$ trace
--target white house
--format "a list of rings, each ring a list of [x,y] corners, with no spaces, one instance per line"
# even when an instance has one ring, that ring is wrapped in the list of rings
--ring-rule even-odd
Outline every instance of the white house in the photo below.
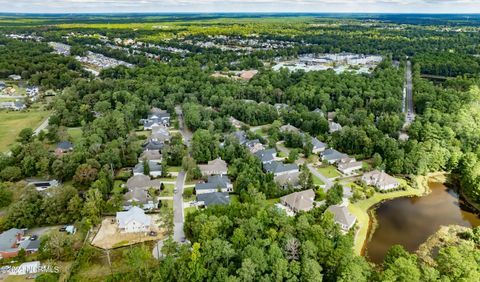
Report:
[[[340,162],[337,167],[340,172],[345,175],[350,175],[356,172],[361,169],[363,165],[361,161],[357,161],[354,159],[345,159],[348,161],[344,162]]]
[[[380,190],[385,191],[397,188],[399,185],[400,187],[400,182],[395,178],[389,175],[383,171],[375,170],[370,172],[366,173],[362,176],[362,181],[369,185],[373,186]]]
[[[116,220],[119,229],[121,233],[129,233],[148,232],[152,224],[152,218],[146,214],[141,208],[137,207],[133,207],[129,210],[124,212],[117,212],[116,216]]]

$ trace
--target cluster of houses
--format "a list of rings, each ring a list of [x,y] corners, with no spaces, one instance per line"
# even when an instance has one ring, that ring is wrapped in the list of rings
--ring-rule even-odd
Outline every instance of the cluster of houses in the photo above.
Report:
[[[207,177],[207,181],[203,183],[197,183],[195,186],[196,200],[198,205],[207,207],[211,205],[225,205],[230,203],[229,193],[233,192],[233,185],[227,175],[228,170],[227,162],[219,158],[197,166],[201,170],[202,176]]]
[[[35,236],[31,236],[26,234],[26,230],[24,229],[12,228],[0,234],[0,259],[16,257],[19,253],[21,249],[25,250],[26,254],[34,253],[38,251],[40,244],[40,240]]]
[[[133,65],[129,63],[105,56],[101,54],[90,52],[92,51],[87,51],[87,52],[86,56],[76,56],[75,59],[81,63],[92,65],[100,69],[103,69],[116,67],[122,65],[129,68],[133,67]]]
[[[26,107],[25,103],[18,101],[9,101],[5,102],[0,102],[0,108],[9,109],[15,111],[20,111],[26,109]]]

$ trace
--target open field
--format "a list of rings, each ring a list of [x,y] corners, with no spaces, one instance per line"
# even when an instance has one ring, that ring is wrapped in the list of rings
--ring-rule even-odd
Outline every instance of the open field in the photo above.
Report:
[[[0,152],[3,152],[9,150],[10,146],[14,143],[17,137],[21,130],[28,127],[34,130],[47,118],[50,113],[47,111],[37,111],[15,112],[8,112],[0,111]]]

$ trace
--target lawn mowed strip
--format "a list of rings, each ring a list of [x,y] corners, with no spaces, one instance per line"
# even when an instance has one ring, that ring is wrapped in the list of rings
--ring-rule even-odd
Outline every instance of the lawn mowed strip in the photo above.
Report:
[[[17,137],[21,130],[25,128],[31,128],[34,130],[47,118],[50,113],[47,111],[39,111],[17,112],[5,112],[1,111],[0,114],[0,152],[4,152],[9,150],[12,144],[14,144]]]

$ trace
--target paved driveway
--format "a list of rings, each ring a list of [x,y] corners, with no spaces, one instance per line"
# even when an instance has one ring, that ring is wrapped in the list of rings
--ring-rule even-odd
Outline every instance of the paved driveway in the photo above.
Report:
[[[177,178],[176,188],[176,192],[174,193],[173,200],[174,225],[174,240],[177,242],[183,242],[185,239],[185,235],[183,230],[184,224],[183,196],[183,193],[186,175],[185,171],[180,171]]]

